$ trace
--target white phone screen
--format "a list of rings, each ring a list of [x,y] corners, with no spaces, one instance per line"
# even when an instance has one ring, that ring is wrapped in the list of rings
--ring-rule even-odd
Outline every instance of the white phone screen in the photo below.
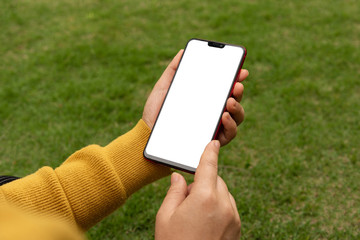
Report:
[[[195,172],[204,149],[214,136],[222,114],[224,110],[225,104],[233,85],[245,53],[244,48],[237,46],[224,44],[220,45],[222,47],[209,46],[208,41],[195,39],[191,39],[188,43],[157,119],[144,152],[144,156],[150,160],[166,164],[179,169]]]

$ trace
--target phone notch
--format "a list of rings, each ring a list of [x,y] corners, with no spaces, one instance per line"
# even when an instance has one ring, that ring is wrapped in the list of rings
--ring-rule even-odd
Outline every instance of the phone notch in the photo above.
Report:
[[[208,44],[208,46],[213,47],[220,48],[224,48],[225,44],[216,42],[213,42],[209,41]]]

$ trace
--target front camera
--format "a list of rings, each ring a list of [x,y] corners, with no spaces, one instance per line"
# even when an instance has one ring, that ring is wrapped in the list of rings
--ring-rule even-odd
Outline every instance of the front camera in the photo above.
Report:
[[[224,48],[225,44],[214,42],[208,42],[208,46],[219,48]]]

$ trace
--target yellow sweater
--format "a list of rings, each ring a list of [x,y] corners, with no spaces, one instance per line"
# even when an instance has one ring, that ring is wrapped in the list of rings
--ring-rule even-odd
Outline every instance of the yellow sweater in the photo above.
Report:
[[[74,153],[59,167],[54,170],[49,167],[43,167],[35,173],[24,178],[11,182],[0,187],[0,240],[35,239],[82,239],[80,232],[87,230],[123,204],[130,195],[145,185],[169,174],[171,169],[146,161],[143,157],[143,150],[150,133],[148,126],[141,119],[132,130],[118,138],[106,146],[90,145]]]

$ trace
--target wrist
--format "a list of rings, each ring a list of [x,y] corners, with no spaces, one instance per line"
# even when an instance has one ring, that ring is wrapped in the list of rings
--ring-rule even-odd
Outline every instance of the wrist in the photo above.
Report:
[[[126,192],[127,196],[129,196],[142,187],[171,173],[171,169],[148,161],[143,157],[143,152],[151,132],[151,130],[145,121],[142,118],[132,130],[116,139],[105,147],[111,161],[117,173],[120,178]]]

